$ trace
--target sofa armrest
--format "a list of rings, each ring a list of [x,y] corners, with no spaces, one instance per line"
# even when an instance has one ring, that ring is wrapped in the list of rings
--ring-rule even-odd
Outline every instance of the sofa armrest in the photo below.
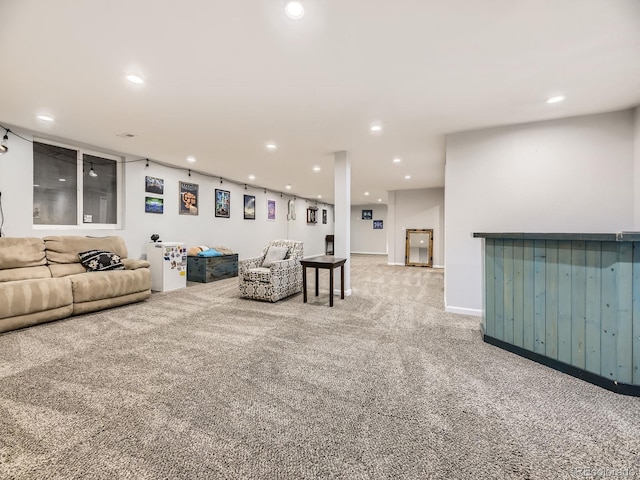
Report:
[[[273,273],[286,268],[295,267],[296,265],[301,266],[298,259],[293,258],[284,260],[272,262],[270,269],[273,275]]]
[[[122,259],[122,261],[124,265],[126,270],[135,270],[141,268],[148,268],[150,267],[150,263],[146,260],[139,260],[127,258]]]
[[[257,268],[261,266],[262,257],[255,257],[239,260],[238,265],[238,273],[240,278],[242,278],[244,273],[248,270],[252,268]]]

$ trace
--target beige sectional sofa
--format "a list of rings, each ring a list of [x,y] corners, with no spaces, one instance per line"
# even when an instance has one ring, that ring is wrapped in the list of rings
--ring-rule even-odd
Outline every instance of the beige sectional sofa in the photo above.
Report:
[[[125,242],[119,237],[50,236],[43,238],[0,238],[0,333],[11,330],[75,315],[145,300],[151,295],[151,278],[148,261],[128,259]],[[114,253],[120,256],[125,270],[89,271],[80,263],[79,253],[92,250],[100,250]]]

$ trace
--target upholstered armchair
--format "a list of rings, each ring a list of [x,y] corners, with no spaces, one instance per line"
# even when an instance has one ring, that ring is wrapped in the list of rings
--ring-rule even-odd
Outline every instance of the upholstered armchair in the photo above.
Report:
[[[273,302],[300,292],[302,288],[302,268],[300,261],[303,257],[303,242],[290,240],[272,240],[264,250],[260,257],[239,260],[238,267],[239,289],[242,297]]]

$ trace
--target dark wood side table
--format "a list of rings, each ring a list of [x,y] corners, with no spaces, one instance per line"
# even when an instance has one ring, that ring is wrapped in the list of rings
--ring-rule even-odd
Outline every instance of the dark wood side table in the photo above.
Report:
[[[307,276],[306,271],[307,267],[315,268],[315,296],[319,296],[319,269],[329,269],[330,273],[330,307],[333,307],[334,268],[341,267],[341,299],[344,299],[344,266],[347,259],[343,258],[337,258],[331,255],[325,255],[323,256],[313,257],[301,260],[300,262],[303,267],[303,302],[307,303]]]

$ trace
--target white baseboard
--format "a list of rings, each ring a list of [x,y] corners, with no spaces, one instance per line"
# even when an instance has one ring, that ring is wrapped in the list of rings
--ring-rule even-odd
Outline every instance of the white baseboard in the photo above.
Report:
[[[454,313],[458,314],[481,317],[484,312],[480,309],[475,309],[460,307],[449,306],[445,306],[445,311],[450,313]]]
[[[387,255],[387,253],[385,252],[366,252],[356,251],[352,251],[351,254],[356,254],[375,255]]]

